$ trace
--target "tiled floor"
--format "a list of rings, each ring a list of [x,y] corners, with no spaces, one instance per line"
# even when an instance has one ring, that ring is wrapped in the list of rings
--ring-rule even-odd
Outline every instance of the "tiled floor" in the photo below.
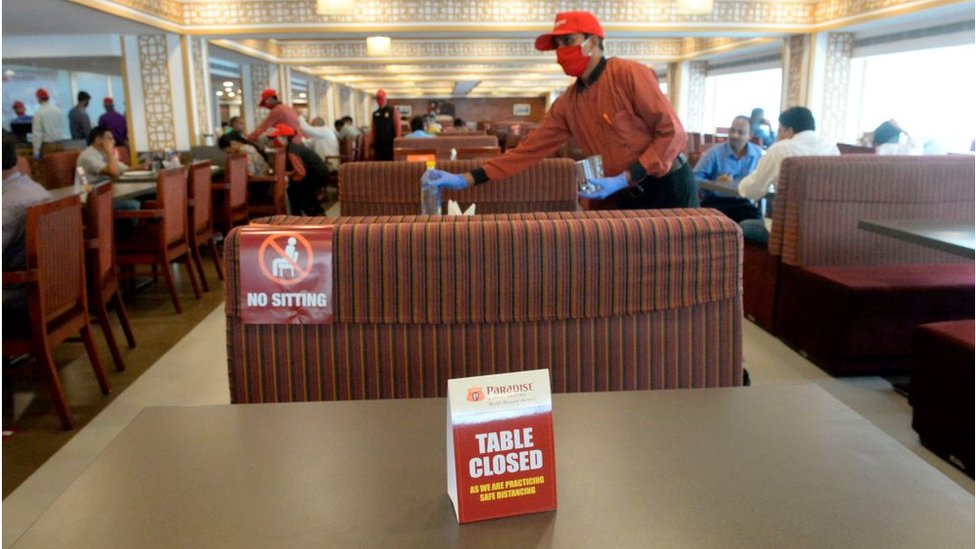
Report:
[[[229,402],[223,308],[218,306],[201,322],[83,428],[46,463],[3,501],[3,547],[9,546],[99,454],[106,445],[145,407],[163,405],[209,405]],[[745,363],[754,385],[814,383],[863,416],[973,494],[973,481],[920,446],[910,426],[911,409],[905,398],[894,392],[887,381],[878,377],[833,379],[775,339],[749,322],[745,322],[743,331]],[[334,207],[329,214],[338,214]]]

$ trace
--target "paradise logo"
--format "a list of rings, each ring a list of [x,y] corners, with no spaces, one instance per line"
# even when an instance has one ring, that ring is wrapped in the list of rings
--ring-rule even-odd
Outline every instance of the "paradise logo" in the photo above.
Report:
[[[469,388],[468,387],[466,400],[469,402],[478,402],[484,400],[485,396],[484,392],[481,387],[473,387]]]
[[[469,402],[476,402],[483,401],[488,396],[500,396],[517,393],[531,392],[534,390],[533,383],[518,384],[495,386],[489,385],[484,388],[480,387],[474,387],[468,388],[466,400]]]

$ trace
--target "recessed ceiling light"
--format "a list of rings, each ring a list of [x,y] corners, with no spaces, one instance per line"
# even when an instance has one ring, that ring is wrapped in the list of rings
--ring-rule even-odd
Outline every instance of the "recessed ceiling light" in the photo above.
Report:
[[[224,95],[224,92],[219,90],[215,92],[216,96],[220,97]]]
[[[304,92],[302,92],[298,94],[299,98],[303,98],[303,99],[307,97],[307,94]]]
[[[229,97],[235,97],[235,93],[232,91],[231,91],[227,93],[228,98]]]
[[[229,81],[224,81],[223,84],[223,86],[227,87],[231,87],[235,84],[233,82]]]

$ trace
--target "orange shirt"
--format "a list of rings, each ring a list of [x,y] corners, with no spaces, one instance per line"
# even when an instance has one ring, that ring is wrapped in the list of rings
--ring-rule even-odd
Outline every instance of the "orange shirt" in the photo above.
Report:
[[[645,175],[663,176],[670,170],[672,163],[685,146],[686,135],[676,113],[666,97],[660,90],[655,72],[640,64],[629,60],[614,58],[602,61],[590,76],[588,84],[578,80],[554,103],[538,128],[514,149],[485,163],[482,169],[490,180],[506,178],[553,154],[572,136],[587,155],[602,155],[605,176],[615,176],[629,169],[635,183]]]
[[[257,128],[247,135],[247,140],[253,142],[257,140],[266,130],[280,123],[282,123],[294,129],[299,137],[304,137],[299,121],[299,114],[293,107],[280,103],[272,108],[266,118]]]

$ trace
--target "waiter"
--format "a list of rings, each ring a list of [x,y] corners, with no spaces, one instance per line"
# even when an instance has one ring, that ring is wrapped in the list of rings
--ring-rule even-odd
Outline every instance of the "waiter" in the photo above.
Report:
[[[43,144],[49,144],[64,140],[64,118],[60,110],[50,102],[50,95],[46,89],[38,88],[35,95],[41,107],[35,113],[32,120],[32,139],[33,151],[35,160],[40,159]]]
[[[372,113],[372,147],[374,151],[374,160],[393,160],[394,139],[401,136],[401,130],[399,118],[395,109],[388,105],[385,90],[379,89],[376,95],[376,101],[379,108]]]
[[[649,208],[695,207],[699,205],[693,174],[682,151],[686,140],[685,132],[673,108],[660,90],[656,75],[652,70],[634,61],[604,58],[604,31],[594,16],[587,12],[557,13],[553,31],[537,38],[535,44],[538,50],[555,50],[557,61],[567,75],[577,77],[577,81],[553,104],[540,125],[520,145],[469,173],[457,175],[437,170],[434,182],[440,187],[457,189],[509,177],[550,156],[572,136],[588,155],[601,155],[606,173],[614,175],[592,180],[598,190],[579,194],[582,198],[595,199],[613,198],[620,209]]]
[[[289,127],[294,130],[297,136],[304,137],[299,120],[300,117],[296,109],[279,101],[276,90],[270,88],[263,91],[258,106],[266,108],[270,111],[266,118],[250,133],[246,137],[247,141],[254,143],[269,129],[274,128],[282,124]]]

